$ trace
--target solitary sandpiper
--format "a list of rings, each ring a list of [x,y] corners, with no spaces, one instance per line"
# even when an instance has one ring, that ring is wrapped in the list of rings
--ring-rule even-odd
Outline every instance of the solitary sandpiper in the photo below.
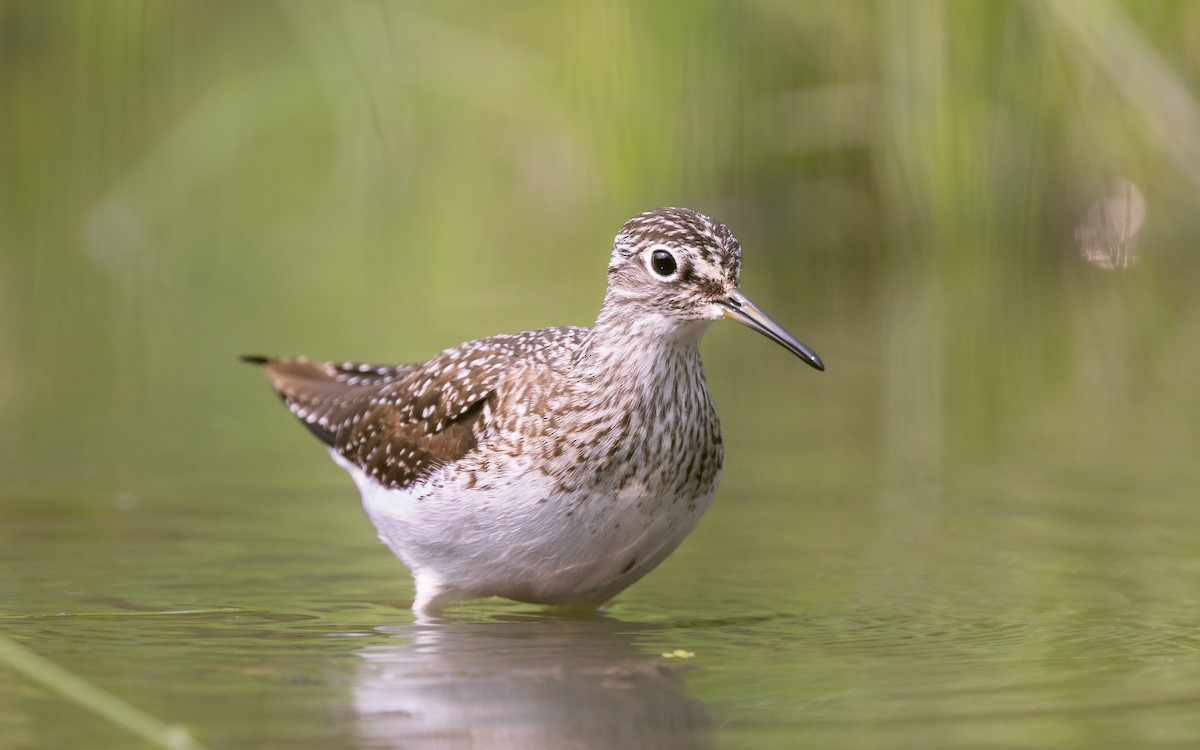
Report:
[[[445,350],[424,363],[401,365],[314,362],[304,358],[245,358],[263,364],[277,394],[355,480],[367,513],[381,538],[412,572],[415,582],[414,612],[428,616],[457,600],[495,596],[536,603],[597,607],[648,573],[679,545],[709,505],[722,471],[723,449],[718,419],[707,390],[698,345],[704,330],[717,318],[731,318],[765,335],[819,370],[825,368],[818,356],[763,313],[738,289],[742,249],[726,226],[687,208],[658,208],[633,217],[617,233],[608,268],[608,288],[594,327],[551,327],[476,340]]]

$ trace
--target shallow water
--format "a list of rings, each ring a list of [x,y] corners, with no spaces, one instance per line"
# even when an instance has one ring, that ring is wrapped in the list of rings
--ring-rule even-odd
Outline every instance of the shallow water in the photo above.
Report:
[[[1183,494],[1107,492],[1048,481],[999,489],[984,476],[909,498],[865,487],[848,476],[849,492],[832,479],[789,493],[737,485],[725,492],[692,538],[664,565],[591,619],[497,600],[464,605],[439,622],[415,625],[407,609],[412,591],[403,570],[373,538],[348,486],[291,493],[218,491],[158,497],[8,497],[3,538],[3,635],[167,722],[182,724],[210,747],[910,747],[1178,747],[1200,740],[1200,647],[1193,593],[1200,576],[1194,528],[1200,513]],[[0,685],[0,728],[7,748],[127,746],[123,730],[11,674]],[[939,506],[935,520],[911,510]]]

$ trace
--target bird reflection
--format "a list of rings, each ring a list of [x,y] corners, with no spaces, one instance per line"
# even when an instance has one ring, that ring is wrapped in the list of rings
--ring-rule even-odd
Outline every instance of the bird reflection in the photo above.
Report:
[[[445,748],[468,747],[507,748],[702,748],[712,747],[706,706],[685,694],[681,667],[661,663],[638,648],[634,632],[643,627],[595,615],[586,619],[545,618],[420,624],[382,628],[393,636],[392,642],[363,649],[355,677],[354,700],[364,746],[375,748]]]

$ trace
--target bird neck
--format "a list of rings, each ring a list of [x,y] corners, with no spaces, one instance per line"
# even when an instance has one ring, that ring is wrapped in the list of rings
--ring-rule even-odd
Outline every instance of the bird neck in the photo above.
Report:
[[[682,321],[644,310],[631,310],[623,305],[613,305],[606,299],[595,324],[589,331],[573,362],[573,370],[586,381],[611,389],[614,381],[621,383],[630,391],[655,390],[686,373],[691,374],[690,380],[702,381],[703,376],[698,344],[710,320]]]

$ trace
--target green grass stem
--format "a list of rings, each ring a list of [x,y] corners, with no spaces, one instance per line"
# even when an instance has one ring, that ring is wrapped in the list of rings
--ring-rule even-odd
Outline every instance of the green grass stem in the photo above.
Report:
[[[114,695],[92,684],[7,638],[0,635],[0,661],[35,682],[59,694],[68,700],[149,741],[160,747],[170,750],[206,750],[206,746],[194,739],[185,727],[165,723]]]

